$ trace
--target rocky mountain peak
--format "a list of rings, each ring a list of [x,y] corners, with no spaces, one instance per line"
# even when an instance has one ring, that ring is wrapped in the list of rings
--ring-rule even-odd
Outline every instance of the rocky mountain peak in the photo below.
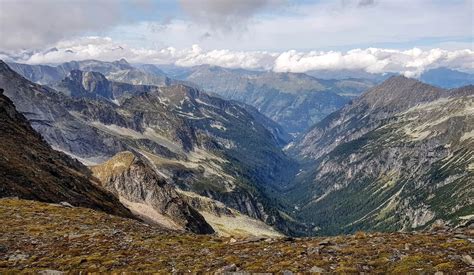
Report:
[[[124,58],[120,58],[122,59],[113,62],[113,63],[121,65],[126,65],[130,66],[130,65],[126,59]]]
[[[105,78],[105,76],[100,73],[96,72],[84,72],[82,76],[82,85],[84,89],[92,93],[97,93],[98,91],[107,90],[109,85],[109,81]]]
[[[0,69],[1,69],[4,70],[2,69],[8,68],[8,66],[4,61],[0,59]]]
[[[446,94],[445,90],[426,84],[415,79],[404,77],[406,76],[393,76],[383,82],[379,85],[371,89],[362,96],[359,100],[360,103],[368,104],[370,108],[381,108],[387,106],[398,109],[410,107],[419,103],[431,101],[440,97]]]
[[[116,195],[134,214],[149,222],[158,224],[171,229],[185,229],[198,234],[209,234],[214,233],[213,229],[197,211],[189,205],[163,177],[158,174],[151,163],[145,158],[141,158],[128,151],[117,153],[112,159],[91,168],[94,174],[105,188]]]
[[[2,60],[0,60],[0,71],[2,74],[2,75],[14,73],[8,65]]]
[[[77,70],[73,70],[55,87],[59,90],[63,92],[72,96],[79,97],[83,96],[92,97],[100,96],[106,99],[113,99],[113,95],[110,86],[110,82],[106,79],[104,75],[98,72]]]

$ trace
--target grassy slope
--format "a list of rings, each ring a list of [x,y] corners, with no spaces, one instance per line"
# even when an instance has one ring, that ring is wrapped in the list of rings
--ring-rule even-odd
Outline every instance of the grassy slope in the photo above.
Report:
[[[474,246],[469,240],[453,237],[456,232],[444,231],[411,234],[397,233],[387,234],[377,233],[369,234],[360,232],[351,236],[338,236],[327,239],[321,238],[298,239],[234,240],[212,236],[202,236],[172,232],[146,225],[136,221],[113,216],[83,208],[69,208],[56,205],[30,201],[11,199],[0,199],[0,210],[0,274],[9,271],[36,271],[46,269],[61,270],[114,271],[215,271],[234,263],[238,269],[248,271],[309,271],[312,267],[317,266],[327,271],[346,272],[400,273],[443,270],[444,271],[464,271],[473,270],[461,259],[465,255],[473,254]],[[465,229],[462,233],[471,238],[474,238],[474,230]]]

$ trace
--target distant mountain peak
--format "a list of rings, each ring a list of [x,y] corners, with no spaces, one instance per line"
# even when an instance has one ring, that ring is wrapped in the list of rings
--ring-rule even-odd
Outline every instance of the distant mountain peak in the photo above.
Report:
[[[102,73],[90,71],[72,70],[56,87],[58,90],[75,97],[78,96],[99,96],[103,97],[107,99],[113,99],[113,95],[110,87],[110,83]]]
[[[6,63],[2,60],[0,58],[0,69],[3,70],[10,70],[10,69]]]
[[[114,63],[124,65],[130,65],[128,61],[124,58],[120,58],[122,59],[112,62]]]
[[[393,76],[368,91],[360,98],[356,102],[368,104],[372,108],[376,108],[385,106],[389,106],[395,110],[409,106],[412,106],[422,102],[430,101],[440,97],[447,93],[442,89],[422,82],[416,79],[410,78],[400,75],[398,76]]]

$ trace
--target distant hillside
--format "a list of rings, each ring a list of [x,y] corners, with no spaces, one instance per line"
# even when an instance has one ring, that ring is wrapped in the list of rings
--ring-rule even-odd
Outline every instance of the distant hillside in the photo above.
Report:
[[[228,69],[216,66],[200,65],[175,75],[181,79],[198,85],[198,87],[227,99],[236,100],[251,105],[268,117],[280,124],[287,131],[295,135],[304,131],[312,125],[322,119],[327,115],[339,109],[353,97],[373,86],[371,82],[356,79],[340,81],[328,80],[320,80],[305,74],[250,71],[239,69]]]
[[[470,85],[474,85],[474,74],[466,73],[446,68],[438,68],[436,69],[432,69],[425,72],[420,76],[420,80],[426,83],[440,87],[445,88],[457,88],[463,86]]]

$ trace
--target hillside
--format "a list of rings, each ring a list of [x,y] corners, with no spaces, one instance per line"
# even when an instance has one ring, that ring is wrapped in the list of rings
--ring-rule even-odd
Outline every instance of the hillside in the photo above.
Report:
[[[89,170],[79,162],[58,151],[53,150],[43,139],[40,135],[33,130],[25,117],[17,112],[13,104],[3,93],[3,89],[0,89],[0,143],[0,197],[16,197],[57,203],[66,202],[73,205],[98,209],[113,214],[133,218],[134,216],[110,193],[98,187]]]
[[[335,237],[294,239],[290,238],[222,238],[170,232],[156,227],[82,208],[70,208],[38,202],[7,199],[0,199],[0,232],[0,272],[36,272],[42,270],[53,270],[75,272],[122,272],[126,271],[141,272],[230,272],[235,271],[258,272],[342,272],[355,273],[359,272],[405,274],[412,272],[420,273],[424,272],[431,273],[438,271],[463,273],[472,270],[473,261],[471,257],[474,247],[471,241],[474,237],[474,231],[468,228],[449,231],[440,227],[437,231],[417,233],[361,233]]]
[[[474,128],[474,86],[447,91],[410,79],[394,77],[377,86],[349,105],[325,119],[311,130],[292,148],[305,163],[305,167],[295,181],[294,188],[287,193],[298,209],[294,211],[300,219],[313,223],[315,233],[328,234],[358,230],[376,230],[387,231],[421,229],[436,223],[444,223],[453,226],[469,221],[474,213],[474,169],[474,141],[472,135]]]
[[[427,70],[421,74],[420,79],[422,81],[429,84],[444,88],[458,88],[462,86],[470,85],[474,85],[474,74],[470,73],[467,73],[447,68],[437,68],[435,69]]]

